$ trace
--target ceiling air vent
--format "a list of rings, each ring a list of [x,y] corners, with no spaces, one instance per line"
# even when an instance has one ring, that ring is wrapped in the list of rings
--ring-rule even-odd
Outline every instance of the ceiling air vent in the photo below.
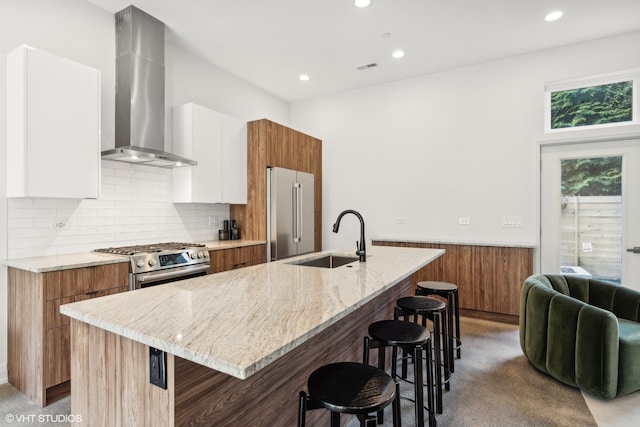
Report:
[[[376,63],[371,63],[362,65],[356,67],[357,69],[357,70],[361,71],[378,67],[378,64]]]

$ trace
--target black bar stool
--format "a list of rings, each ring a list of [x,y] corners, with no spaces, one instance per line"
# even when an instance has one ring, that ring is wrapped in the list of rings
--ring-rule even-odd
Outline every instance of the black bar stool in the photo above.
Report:
[[[452,283],[441,281],[422,281],[417,283],[416,294],[425,296],[436,295],[447,299],[447,312],[448,327],[450,338],[450,347],[456,351],[457,358],[461,359],[461,339],[460,328],[459,299],[458,286]],[[454,362],[453,357],[450,362],[451,372],[454,372]]]
[[[373,427],[377,425],[377,418],[375,414],[393,402],[393,427],[401,427],[400,402],[399,384],[381,369],[366,364],[351,362],[339,362],[322,366],[314,371],[307,380],[308,396],[304,391],[300,392],[299,402],[298,427],[304,427],[306,423],[306,411],[316,409],[325,408],[331,411],[331,427],[340,427],[340,413],[357,415],[363,427]]]
[[[364,349],[363,360],[365,364],[369,364],[370,349],[378,348],[378,368],[385,369],[385,359],[386,347],[392,347],[391,376],[395,381],[397,377],[397,351],[398,347],[411,352],[415,362],[414,368],[415,412],[416,427],[424,427],[424,400],[423,389],[424,385],[422,359],[424,352],[427,362],[426,366],[427,380],[427,409],[429,413],[429,427],[436,427],[436,422],[434,412],[433,379],[431,365],[431,343],[429,330],[423,326],[415,323],[399,320],[382,320],[371,324],[368,328],[369,336],[364,338]],[[378,424],[383,422],[382,410],[378,414]]]
[[[443,406],[442,401],[442,393],[443,385],[446,390],[450,389],[449,349],[447,340],[442,337],[447,336],[446,305],[442,300],[424,296],[411,296],[399,298],[396,302],[397,306],[394,311],[394,319],[413,317],[415,323],[419,323],[418,316],[422,317],[421,325],[426,327],[426,319],[432,320],[433,326],[434,345],[435,385],[436,390],[435,399],[436,412],[441,415]],[[406,376],[406,358],[403,358],[403,375]]]

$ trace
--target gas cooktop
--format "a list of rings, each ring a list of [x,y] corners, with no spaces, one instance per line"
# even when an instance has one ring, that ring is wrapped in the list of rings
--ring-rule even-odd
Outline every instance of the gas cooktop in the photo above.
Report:
[[[93,251],[98,252],[122,255],[133,255],[143,253],[152,253],[166,251],[178,251],[193,248],[205,247],[206,245],[202,244],[175,242],[167,242],[163,243],[158,243],[141,245],[137,245],[118,247],[113,247],[96,249]]]

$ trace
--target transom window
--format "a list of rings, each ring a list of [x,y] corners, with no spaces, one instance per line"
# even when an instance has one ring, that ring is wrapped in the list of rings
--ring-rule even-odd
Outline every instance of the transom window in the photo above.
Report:
[[[617,126],[631,124],[638,124],[638,83],[640,79],[640,69],[628,72],[577,80],[549,83],[545,87],[545,132],[554,132],[578,129]]]

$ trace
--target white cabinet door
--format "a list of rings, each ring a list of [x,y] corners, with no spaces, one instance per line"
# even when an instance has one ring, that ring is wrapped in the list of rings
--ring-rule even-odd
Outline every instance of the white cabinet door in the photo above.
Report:
[[[173,169],[173,202],[178,203],[220,203],[222,199],[222,183],[220,177],[222,173],[222,114],[205,108],[195,104],[191,103],[173,108],[173,151],[177,155],[198,161],[196,166],[177,167]]]
[[[192,103],[173,108],[173,126],[174,130],[173,151],[178,155],[195,160],[199,163],[195,166],[181,167],[173,169],[173,203],[247,203],[247,143],[246,122],[203,107]]]
[[[7,197],[97,198],[99,193],[100,161],[100,72],[94,68],[23,45],[7,55]]]
[[[223,202],[234,204],[247,204],[247,123],[239,119],[227,115],[223,115],[222,128],[222,146],[223,162],[222,166]]]

